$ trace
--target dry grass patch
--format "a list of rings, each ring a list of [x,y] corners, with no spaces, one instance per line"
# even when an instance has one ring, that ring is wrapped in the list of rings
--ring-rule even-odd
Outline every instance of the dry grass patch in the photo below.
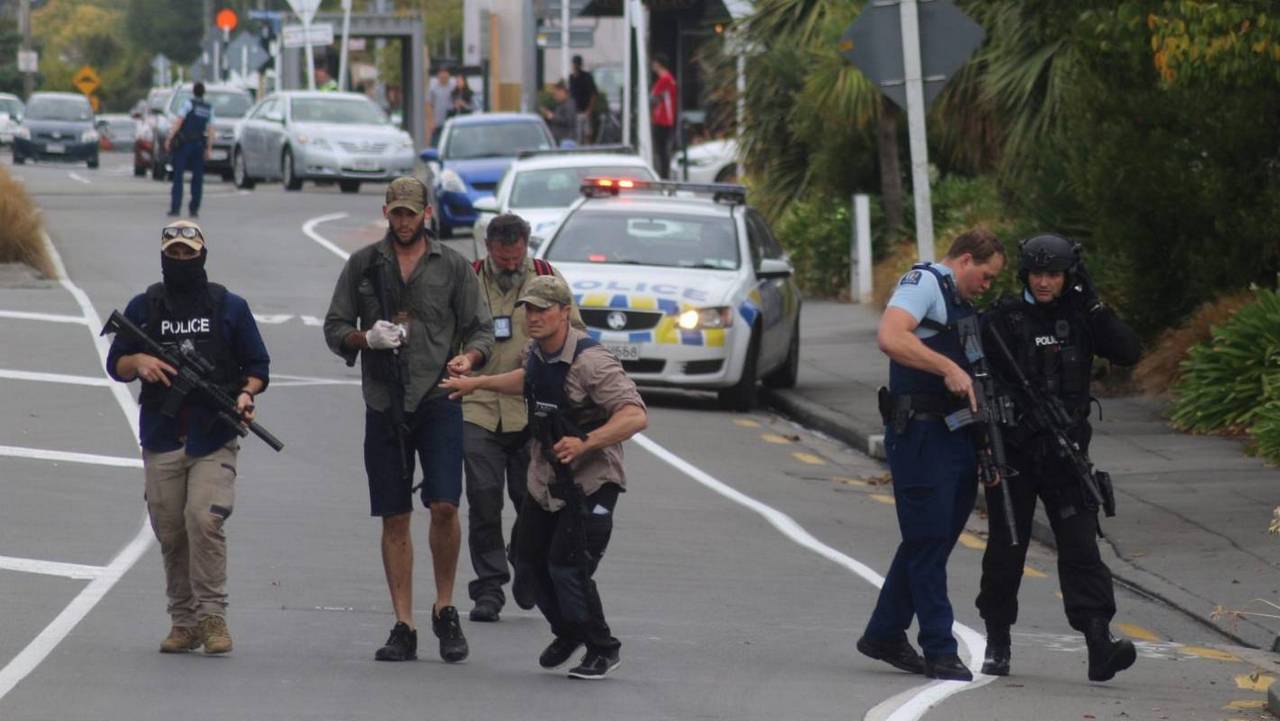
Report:
[[[1241,308],[1255,299],[1255,294],[1247,289],[1211,301],[1200,306],[1187,321],[1178,327],[1164,331],[1134,369],[1133,379],[1144,393],[1158,395],[1169,392],[1181,377],[1181,364],[1186,358],[1191,348],[1212,338],[1213,328],[1227,321]]]
[[[32,267],[48,278],[56,277],[55,269],[42,238],[42,223],[36,206],[21,183],[17,182],[5,168],[0,167],[0,263],[23,263]]]

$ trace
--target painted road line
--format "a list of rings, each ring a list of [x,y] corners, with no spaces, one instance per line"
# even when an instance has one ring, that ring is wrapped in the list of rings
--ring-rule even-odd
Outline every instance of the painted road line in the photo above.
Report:
[[[87,185],[92,183],[91,181],[75,172],[69,172],[68,175],[70,178],[76,181]]]
[[[1222,708],[1222,710],[1240,711],[1255,710],[1260,710],[1265,708],[1266,704],[1266,699],[1251,699],[1249,700],[1240,700],[1232,701]]]
[[[83,565],[4,556],[0,556],[0,570],[16,571],[35,574],[59,576],[73,579],[88,580],[98,578],[106,571],[106,567]]]
[[[796,460],[809,465],[826,465],[826,461],[817,455],[803,452],[793,452],[792,455]]]
[[[348,217],[349,213],[341,212],[320,216],[310,219],[303,224],[302,231],[315,242],[333,253],[345,261],[350,257],[349,253],[327,239],[315,232],[315,227],[323,223]]]
[[[869,497],[873,500],[886,505],[895,505],[896,503],[893,496],[885,494],[869,494]]]
[[[789,444],[793,442],[789,439],[780,435],[772,433],[761,433],[761,439],[767,443],[774,444]]]
[[[959,538],[959,543],[969,549],[983,551],[986,549],[986,542],[980,538],[968,532],[963,532]]]
[[[790,540],[847,569],[877,588],[883,587],[884,578],[863,563],[821,542],[787,515],[735,489],[688,462],[643,434],[637,434],[632,440],[660,459],[684,473],[707,488],[761,516]],[[973,682],[947,681],[933,681],[908,690],[874,707],[865,718],[876,721],[917,721],[930,708],[955,693],[976,688],[991,682],[997,678],[977,673]],[[971,668],[980,668],[986,647],[985,638],[974,630],[956,621],[953,630],[970,653],[969,664]]]
[[[19,380],[56,383],[102,387],[109,387],[115,382],[105,377],[96,377],[61,374],[0,369],[0,378]]]
[[[1159,635],[1149,630],[1139,626],[1125,623],[1118,623],[1113,625],[1113,628],[1120,633],[1132,639],[1151,642],[1158,642],[1163,640]]]
[[[73,323],[83,325],[88,325],[87,319],[83,317],[57,314],[35,313],[31,312],[0,310],[0,318],[6,318],[47,322]]]
[[[748,419],[734,419],[733,422],[737,426],[745,428],[760,428],[760,423],[754,420]]]
[[[150,546],[154,537],[145,513],[138,530],[98,577],[94,578],[28,645],[0,670],[0,700],[7,696],[18,683],[38,667],[42,662],[135,564]],[[101,327],[102,321],[85,293],[69,279],[60,255],[46,234],[41,234],[62,285],[75,299],[88,323],[101,366],[105,367],[108,345],[106,339],[97,334],[96,329]],[[123,383],[112,384],[111,391],[136,437],[138,430],[138,406]]]
[[[315,386],[331,385],[360,386],[362,381],[351,379],[337,379],[281,374],[271,374],[271,387],[292,387]]]
[[[1024,576],[1035,578],[1048,578],[1047,574],[1030,565],[1024,565]]]
[[[21,447],[0,445],[0,456],[23,458],[60,462],[66,462],[121,467],[142,468],[142,461],[138,458],[122,457]]]
[[[1230,662],[1241,662],[1240,658],[1230,653],[1212,648],[1197,646],[1184,646],[1181,650],[1188,654],[1202,658],[1219,661]]]
[[[1235,677],[1235,683],[1239,689],[1262,692],[1266,692],[1271,685],[1275,682],[1276,677],[1272,675],[1263,673],[1258,671],[1247,674],[1240,674]]]

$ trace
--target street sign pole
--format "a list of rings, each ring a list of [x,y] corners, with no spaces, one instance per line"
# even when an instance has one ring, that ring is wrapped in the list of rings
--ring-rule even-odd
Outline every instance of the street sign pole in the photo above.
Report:
[[[346,79],[349,48],[350,23],[350,19],[352,8],[352,0],[342,0],[343,21],[341,37],[340,60],[338,80],[338,88],[341,92],[346,90]]]
[[[311,25],[309,15],[302,18],[302,22],[304,30],[304,37],[306,38],[305,47],[306,72],[308,83],[308,89],[312,91],[316,90],[314,71],[314,56],[312,46],[310,40],[310,29]]]
[[[561,41],[560,54],[561,80],[567,83],[569,79],[570,35],[571,0],[561,0],[560,28]]]
[[[633,32],[631,15],[632,7],[630,0],[625,0],[623,4],[625,41],[622,110],[622,145],[629,145],[633,142],[631,132],[631,115],[633,88],[632,73]]]
[[[652,166],[654,162],[649,106],[648,101],[650,96],[649,73],[649,63],[647,46],[648,28],[648,11],[641,0],[626,0],[634,5],[632,17],[635,24],[638,72],[637,76],[639,81],[636,102],[638,106],[637,114],[637,125],[639,136],[637,146],[640,152],[640,157],[644,159]],[[669,168],[657,169],[661,177],[665,177],[669,172]]]
[[[901,0],[900,5],[903,59],[912,173],[912,186],[914,199],[918,256],[918,262],[930,262],[934,260],[934,235],[928,167],[928,156],[925,126],[925,107],[921,58],[917,0]]]

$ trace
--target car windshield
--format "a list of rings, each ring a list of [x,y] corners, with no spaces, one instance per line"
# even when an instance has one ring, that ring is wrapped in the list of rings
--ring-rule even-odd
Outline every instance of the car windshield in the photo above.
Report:
[[[82,98],[34,97],[27,108],[27,119],[71,121],[88,121],[92,119],[93,113],[88,101]]]
[[[734,270],[740,266],[738,243],[733,220],[729,217],[692,216],[660,213],[629,214],[585,211],[572,214],[554,239],[546,254],[547,259],[551,261],[649,265],[654,266]]]
[[[387,116],[371,101],[359,99],[321,98],[295,98],[292,102],[292,121],[297,122],[331,123],[338,124],[369,124],[384,125],[388,123]]]
[[[210,91],[204,95],[204,100],[210,104],[214,112],[214,118],[236,118],[243,117],[251,104],[251,98],[246,94]],[[176,110],[181,108],[193,95],[189,90],[180,90],[170,106]]]
[[[12,118],[20,118],[23,114],[23,107],[21,102],[17,99],[5,98],[0,98],[0,112],[6,113]]]
[[[653,174],[648,168],[641,166],[581,166],[551,168],[523,171],[515,176],[509,203],[510,208],[557,208],[566,207],[579,197],[581,181],[586,177],[599,176],[654,180]]]
[[[461,159],[515,156],[520,150],[533,149],[547,149],[551,147],[551,139],[540,124],[529,122],[513,122],[509,123],[491,123],[454,127],[449,132],[443,155],[444,159]]]

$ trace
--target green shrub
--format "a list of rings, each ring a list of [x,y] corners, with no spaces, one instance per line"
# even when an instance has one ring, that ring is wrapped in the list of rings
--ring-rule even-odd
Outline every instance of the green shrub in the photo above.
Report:
[[[1193,348],[1181,367],[1182,377],[1175,389],[1176,397],[1172,421],[1176,427],[1195,432],[1238,432],[1250,429],[1263,419],[1269,446],[1280,431],[1280,414],[1273,409],[1262,412],[1266,405],[1280,403],[1280,295],[1270,290],[1258,290],[1256,300],[1242,308],[1228,321],[1214,330],[1212,339]]]
[[[1280,463],[1280,401],[1272,401],[1259,409],[1256,422],[1250,431],[1256,444],[1256,453],[1274,463]]]
[[[817,196],[795,201],[788,206],[772,229],[794,264],[797,282],[807,295],[822,297],[838,297],[849,290],[851,261],[852,223],[851,199],[839,199],[827,196]],[[887,233],[883,228],[882,214],[878,198],[871,197],[872,261],[882,258],[888,247]]]

